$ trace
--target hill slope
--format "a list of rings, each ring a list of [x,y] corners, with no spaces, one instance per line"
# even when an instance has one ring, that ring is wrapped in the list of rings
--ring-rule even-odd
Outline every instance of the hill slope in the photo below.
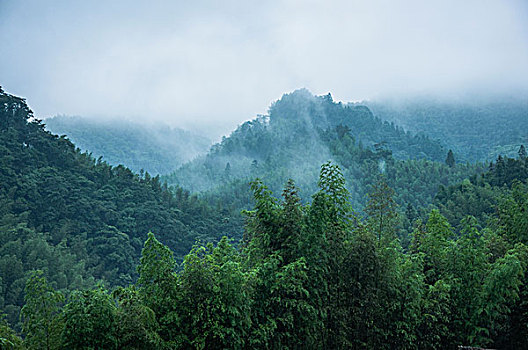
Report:
[[[494,161],[500,153],[504,156],[516,157],[518,148],[522,144],[528,144],[528,98],[521,99],[509,98],[511,99],[464,102],[445,102],[429,99],[400,100],[396,102],[382,101],[364,102],[378,118],[399,124],[414,133],[423,133],[434,139],[438,139],[443,145],[453,149],[462,161]]]
[[[128,121],[112,120],[97,120],[79,117],[59,116],[45,120],[46,129],[57,135],[66,135],[78,147],[82,150],[91,152],[95,158],[102,156],[104,160],[113,165],[123,164],[138,174],[142,169],[154,175],[169,173],[185,162],[191,160],[198,155],[205,154],[211,145],[211,141],[204,137],[196,135],[187,131],[162,125],[144,125]]]
[[[42,269],[55,288],[66,290],[90,285],[100,279],[111,285],[127,285],[135,280],[137,263],[147,232],[152,231],[164,238],[179,260],[187,253],[196,240],[213,241],[226,234],[240,237],[241,223],[219,208],[213,209],[180,188],[173,193],[159,181],[159,177],[139,176],[123,166],[112,167],[105,162],[97,161],[86,153],[82,153],[68,139],[46,132],[41,122],[35,118],[23,99],[8,94],[0,90],[0,311],[7,314],[11,324],[19,323],[18,312],[23,302],[24,284],[30,270]]]
[[[288,178],[293,178],[301,189],[301,198],[308,200],[317,187],[317,178],[321,164],[329,160],[339,164],[346,177],[354,206],[361,209],[365,202],[365,195],[380,173],[384,173],[400,197],[399,203],[406,202],[418,207],[430,204],[438,185],[454,183],[475,172],[480,167],[461,165],[451,168],[442,163],[448,152],[439,144],[422,135],[413,135],[394,125],[376,118],[367,107],[360,105],[335,103],[330,96],[314,96],[306,90],[298,90],[284,96],[270,107],[269,114],[244,123],[220,143],[213,146],[208,154],[184,165],[176,171],[162,179],[195,191],[206,191],[209,197],[224,202],[232,202],[234,207],[251,207],[247,182],[256,177],[262,178],[278,194]]]

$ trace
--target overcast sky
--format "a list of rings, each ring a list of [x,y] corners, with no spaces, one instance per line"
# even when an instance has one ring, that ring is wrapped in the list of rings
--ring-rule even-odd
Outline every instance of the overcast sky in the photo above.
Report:
[[[436,94],[448,96],[470,93],[528,92],[528,1],[524,0],[354,1],[278,1],[226,0],[218,1],[46,0],[0,0],[0,84],[8,92],[25,97],[39,118],[61,114],[166,121],[173,125],[196,129],[207,127],[214,134],[226,133],[243,121],[265,113],[270,103],[296,88],[306,87],[315,94],[332,93],[335,99],[345,101],[418,94]]]

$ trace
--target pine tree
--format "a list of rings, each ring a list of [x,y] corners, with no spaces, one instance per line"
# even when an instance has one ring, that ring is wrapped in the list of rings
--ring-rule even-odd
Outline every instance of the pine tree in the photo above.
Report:
[[[527,152],[524,145],[521,145],[518,151],[519,159],[526,159],[527,157]]]
[[[229,181],[231,178],[231,165],[228,161],[225,167],[223,176],[224,180],[225,181]]]
[[[455,165],[455,160],[454,155],[451,149],[448,152],[445,162],[450,168],[454,167]]]

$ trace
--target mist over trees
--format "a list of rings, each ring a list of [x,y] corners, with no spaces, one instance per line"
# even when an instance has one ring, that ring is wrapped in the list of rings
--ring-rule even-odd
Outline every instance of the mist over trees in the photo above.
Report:
[[[520,145],[528,143],[528,103],[526,97],[522,95],[518,96],[514,94],[513,97],[509,96],[499,97],[491,96],[487,98],[470,96],[456,100],[425,98],[404,99],[388,101],[368,101],[364,102],[373,112],[376,117],[393,122],[414,133],[424,133],[434,140],[438,140],[443,146],[452,148],[461,161],[494,161],[499,155],[512,157],[516,157]]]
[[[398,214],[390,204],[393,193],[381,180],[370,196],[367,220],[359,220],[348,203],[344,179],[337,166],[327,163],[321,167],[319,187],[311,205],[302,205],[293,180],[286,183],[281,200],[276,199],[261,181],[252,183],[255,209],[246,213],[247,220],[245,244],[237,251],[225,237],[216,245],[195,245],[179,267],[170,249],[149,233],[143,249],[138,271],[140,276],[136,284],[110,293],[101,287],[72,294],[60,313],[46,318],[58,321],[63,333],[52,335],[52,341],[73,348],[91,346],[112,349],[123,348],[132,340],[143,348],[308,348],[447,349],[460,345],[520,347],[526,339],[527,327],[515,321],[527,317],[523,302],[526,295],[525,279],[528,251],[521,236],[509,235],[508,225],[478,230],[474,216],[463,219],[461,232],[457,234],[438,210],[431,210],[426,221],[413,231],[410,249],[403,251],[391,227]],[[38,273],[27,281],[26,289],[31,290],[35,284],[55,295]],[[39,295],[27,294],[25,310],[30,310]],[[526,185],[516,203],[528,200]],[[33,341],[46,341],[46,336],[32,335]],[[508,215],[518,213],[519,208],[509,207]],[[24,317],[39,317],[33,313]]]
[[[417,136],[377,117],[364,105],[335,103],[330,95],[314,96],[304,89],[285,95],[270,107],[269,114],[245,123],[201,157],[187,163],[173,173],[162,177],[111,165],[80,150],[66,137],[47,132],[23,99],[0,91],[0,308],[6,316],[0,322],[0,345],[8,349],[78,349],[82,348],[129,349],[299,349],[452,349],[460,345],[512,349],[522,348],[528,335],[527,279],[528,261],[528,159],[524,145],[517,148],[514,157],[500,156],[488,163],[463,163],[464,155],[422,135]]]
[[[46,130],[58,135],[67,135],[67,138],[83,151],[88,151],[96,159],[100,157],[105,161],[114,166],[122,164],[138,174],[142,170],[154,175],[165,174],[173,171],[186,162],[207,152],[212,142],[204,136],[200,136],[185,130],[171,127],[160,123],[154,124],[141,124],[136,122],[123,120],[102,120],[69,116],[58,116],[44,120]]]
[[[249,208],[254,204],[247,194],[250,187],[246,184],[256,177],[262,178],[275,193],[280,193],[283,184],[290,178],[296,179],[302,200],[309,201],[311,194],[315,192],[320,164],[332,160],[341,167],[347,182],[353,206],[359,210],[365,206],[367,192],[374,184],[380,172],[385,174],[388,182],[398,193],[396,200],[402,207],[410,203],[416,208],[430,204],[439,185],[454,184],[476,172],[484,170],[483,164],[459,164],[456,168],[443,163],[449,150],[424,135],[415,135],[405,131],[393,123],[385,122],[374,116],[368,108],[363,105],[335,103],[330,95],[314,96],[304,88],[285,95],[271,105],[268,115],[261,116],[238,127],[231,135],[212,147],[208,154],[185,164],[170,175],[162,176],[162,180],[195,191],[205,192],[204,196],[212,203],[219,201],[237,208]]]
[[[528,1],[395,1],[391,0],[245,1],[98,0],[84,1],[0,0],[0,329],[0,350],[164,350],[245,349],[514,350],[528,348]]]

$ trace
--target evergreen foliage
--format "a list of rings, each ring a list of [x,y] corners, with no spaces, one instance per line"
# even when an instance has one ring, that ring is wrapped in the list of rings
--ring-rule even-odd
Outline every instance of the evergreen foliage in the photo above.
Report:
[[[369,150],[351,140],[352,127],[337,118],[335,127],[327,128],[321,110],[342,108],[327,96],[316,98],[302,91],[287,97],[271,109],[283,117],[272,122],[286,125],[293,120],[302,136],[315,130],[322,143],[312,146],[309,138],[300,141],[298,150],[285,149],[295,162],[303,159],[292,157],[303,148],[323,150],[320,145],[329,146],[338,163],[321,162],[316,190],[307,198],[293,180],[287,180],[279,198],[258,179],[251,183],[253,209],[244,212],[246,223],[243,239],[236,244],[221,235],[226,231],[236,232],[239,222],[221,207],[214,208],[179,187],[171,190],[156,177],[136,175],[123,166],[112,167],[77,150],[68,140],[46,133],[22,99],[0,92],[0,147],[3,152],[0,161],[0,303],[9,323],[0,322],[0,345],[5,349],[376,349],[451,349],[463,346],[515,349],[524,347],[528,333],[528,235],[527,157],[497,159],[485,173],[464,178],[480,167],[461,164],[453,166],[427,160],[397,160],[381,142]],[[230,159],[219,163],[227,195],[231,190],[246,191],[237,169],[242,164]],[[267,160],[249,158],[252,177],[265,169],[283,169],[278,158]],[[319,117],[311,121],[317,129],[304,128],[297,111]],[[366,195],[363,215],[355,211],[358,193]],[[366,182],[347,184],[347,177],[361,181],[354,171],[365,171]],[[435,198],[436,208],[428,206],[438,183],[443,183]],[[364,108],[353,106],[362,118],[369,114]],[[21,328],[25,339],[16,335]]]
[[[523,242],[524,237],[511,229],[519,224],[518,219],[503,222],[500,211],[492,226],[479,230],[475,217],[467,216],[461,223],[460,233],[456,232],[439,210],[432,210],[425,224],[417,222],[408,251],[402,250],[399,240],[391,229],[394,209],[392,198],[394,193],[381,178],[371,192],[367,218],[363,219],[355,215],[350,206],[344,178],[337,166],[326,162],[321,168],[320,189],[313,197],[312,204],[303,205],[293,180],[286,183],[282,200],[278,200],[259,180],[252,184],[256,204],[254,210],[247,212],[246,238],[238,250],[224,237],[215,245],[196,245],[185,258],[180,269],[171,251],[150,232],[143,248],[137,284],[110,294],[101,285],[97,289],[72,292],[62,310],[52,305],[60,300],[38,272],[29,280],[24,317],[33,320],[48,314],[51,320],[59,319],[62,325],[61,346],[68,348],[114,348],[221,349],[270,348],[293,349],[348,348],[405,349],[421,348],[434,349],[455,348],[459,345],[513,348],[521,343],[528,329],[525,324],[515,322],[528,317],[525,298],[528,249]],[[511,200],[517,204],[503,208],[509,217],[518,212],[523,213],[527,193],[520,182],[514,184]],[[49,300],[53,302],[36,305],[33,300]],[[45,291],[36,295],[32,291],[38,289]]]
[[[16,333],[8,324],[4,319],[0,319],[0,345],[2,349],[11,350],[22,350],[26,348],[24,345],[23,341]]]
[[[97,280],[103,280],[110,286],[132,284],[137,278],[135,267],[139,258],[145,233],[154,229],[175,252],[177,259],[181,260],[197,240],[216,241],[229,232],[235,237],[241,237],[242,219],[219,207],[213,208],[181,188],[170,189],[160,181],[159,177],[152,177],[147,173],[140,176],[121,166],[113,167],[102,161],[97,161],[88,154],[83,153],[64,137],[59,137],[46,131],[40,120],[36,119],[23,99],[8,94],[2,91],[0,95],[0,309],[7,314],[7,321],[19,331],[22,326],[19,320],[20,307],[24,304],[24,287],[30,271],[40,269],[50,286],[66,294],[70,290],[94,286]]]
[[[455,165],[455,160],[454,155],[451,149],[448,152],[445,162],[450,168],[454,167]]]
[[[70,298],[69,303],[65,306],[62,314],[64,325],[61,339],[63,348],[68,349],[117,349],[118,340],[116,336],[116,306],[110,294],[102,286],[93,290],[77,291],[73,292]]]
[[[287,182],[280,201],[258,180],[252,184],[256,205],[253,211],[246,212],[248,219],[244,245],[236,250],[225,237],[215,247],[211,244],[194,246],[179,269],[170,249],[149,233],[143,249],[137,285],[126,288],[119,288],[111,295],[102,288],[72,293],[60,316],[64,325],[62,344],[70,349],[84,346],[111,348],[165,348],[174,349],[245,348],[318,349],[322,348],[431,349],[455,348],[459,345],[514,347],[527,332],[527,326],[514,322],[527,316],[524,297],[528,250],[521,240],[506,229],[509,224],[479,229],[475,218],[469,216],[462,220],[460,234],[456,232],[439,210],[432,210],[425,224],[417,223],[408,252],[404,252],[393,230],[393,192],[381,178],[371,192],[366,220],[357,217],[350,207],[343,175],[335,165],[326,162],[321,168],[320,189],[313,197],[312,205],[302,205],[294,181]],[[43,280],[34,277],[27,285],[44,284]],[[509,207],[510,214],[521,210],[517,207]]]
[[[453,226],[459,227],[461,221],[465,215],[471,215],[477,218],[478,222],[482,225],[492,218],[499,208],[499,222],[509,221],[504,211],[509,206],[521,206],[516,209],[521,209],[525,202],[523,200],[528,178],[528,162],[527,158],[516,159],[499,156],[495,162],[490,163],[488,171],[479,175],[475,175],[458,184],[447,187],[441,186],[434,200],[434,204],[439,208]],[[515,224],[520,230],[524,229],[522,215],[521,213]]]
[[[60,305],[63,301],[63,295],[59,292],[54,291],[52,287],[48,285],[46,280],[43,276],[42,271],[35,271],[26,282],[25,295],[24,300],[25,304],[22,310],[23,321],[23,326],[22,330],[25,336],[25,343],[28,347],[38,349],[58,349],[60,344],[59,338],[62,327],[62,321],[59,317]]]

